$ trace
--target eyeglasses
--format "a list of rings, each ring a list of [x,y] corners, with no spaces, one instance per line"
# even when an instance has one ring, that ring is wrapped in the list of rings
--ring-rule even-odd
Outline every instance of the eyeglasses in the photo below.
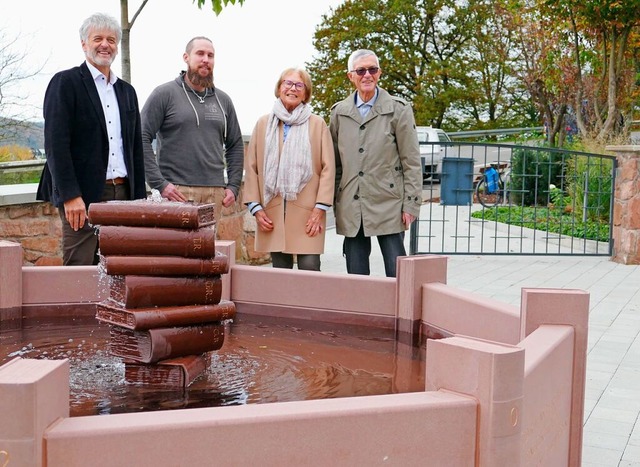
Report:
[[[305,89],[305,84],[302,82],[294,82],[289,80],[285,80],[281,82],[283,83],[281,84],[285,86],[285,88],[289,89],[293,87],[295,87],[296,90],[301,91]]]
[[[368,71],[372,76],[378,73],[379,69],[379,67],[371,67],[367,68],[359,68],[351,71],[354,72],[359,76],[365,76]]]

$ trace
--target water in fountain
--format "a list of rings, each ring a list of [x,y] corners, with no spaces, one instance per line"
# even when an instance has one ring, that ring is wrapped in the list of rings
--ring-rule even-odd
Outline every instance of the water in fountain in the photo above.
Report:
[[[121,359],[110,355],[106,349],[109,338],[109,326],[97,322],[93,316],[79,318],[24,320],[20,329],[0,329],[0,365],[18,356],[26,358],[69,359],[71,369],[70,388],[70,411],[73,416],[199,407],[205,407],[394,393],[424,390],[424,349],[406,349],[396,342],[392,332],[365,327],[341,326],[240,314],[228,327],[224,344],[221,350],[208,354],[207,369],[186,389],[165,391],[127,384],[124,378],[124,366]]]

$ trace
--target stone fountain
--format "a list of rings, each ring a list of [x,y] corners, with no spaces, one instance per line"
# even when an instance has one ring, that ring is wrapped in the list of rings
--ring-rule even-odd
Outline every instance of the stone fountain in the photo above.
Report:
[[[98,416],[69,418],[69,366],[67,360],[34,360],[17,358],[0,368],[0,464],[40,466],[187,465],[371,465],[381,464],[406,465],[580,465],[581,457],[589,295],[581,290],[523,289],[520,309],[446,286],[447,257],[426,255],[400,258],[397,279],[272,269],[232,264],[222,286],[222,298],[236,303],[237,313],[286,317],[344,325],[353,324],[394,330],[398,347],[410,352],[414,345],[426,346],[425,392]],[[62,313],[77,315],[95,313],[95,304],[103,299],[96,267],[23,267],[21,246],[0,240],[0,326],[24,317]],[[233,259],[234,242],[219,242],[218,248]]]

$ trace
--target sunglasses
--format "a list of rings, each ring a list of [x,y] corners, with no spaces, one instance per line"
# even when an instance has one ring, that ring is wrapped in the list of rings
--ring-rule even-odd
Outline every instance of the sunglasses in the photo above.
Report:
[[[354,72],[359,76],[365,76],[368,71],[371,76],[375,75],[379,71],[379,67],[370,67],[368,68],[359,68],[351,71]]]

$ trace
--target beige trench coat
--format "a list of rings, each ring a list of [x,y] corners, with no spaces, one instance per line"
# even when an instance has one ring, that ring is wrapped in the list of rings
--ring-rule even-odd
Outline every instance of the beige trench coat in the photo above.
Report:
[[[245,183],[243,193],[243,203],[260,202],[275,226],[271,232],[256,231],[255,246],[256,251],[267,252],[281,252],[293,254],[320,254],[324,252],[326,220],[321,233],[313,237],[308,236],[305,231],[305,225],[316,203],[321,203],[331,207],[333,202],[335,177],[335,160],[332,141],[327,125],[321,117],[312,114],[309,120],[309,133],[312,161],[312,177],[298,195],[296,200],[286,201],[286,215],[283,197],[278,196],[271,200],[266,207],[263,202],[264,186],[264,163],[265,135],[268,119],[268,114],[258,120],[251,137],[245,158]],[[279,126],[281,151],[283,142],[283,123]]]
[[[419,147],[412,107],[405,101],[391,95],[379,87],[379,92],[375,104],[363,120],[355,104],[355,92],[335,105],[331,111],[330,129],[336,155],[336,194],[334,208],[337,234],[355,238],[362,222],[365,236],[386,235],[401,232],[406,228],[402,221],[402,211],[418,217],[422,200],[422,176]]]

